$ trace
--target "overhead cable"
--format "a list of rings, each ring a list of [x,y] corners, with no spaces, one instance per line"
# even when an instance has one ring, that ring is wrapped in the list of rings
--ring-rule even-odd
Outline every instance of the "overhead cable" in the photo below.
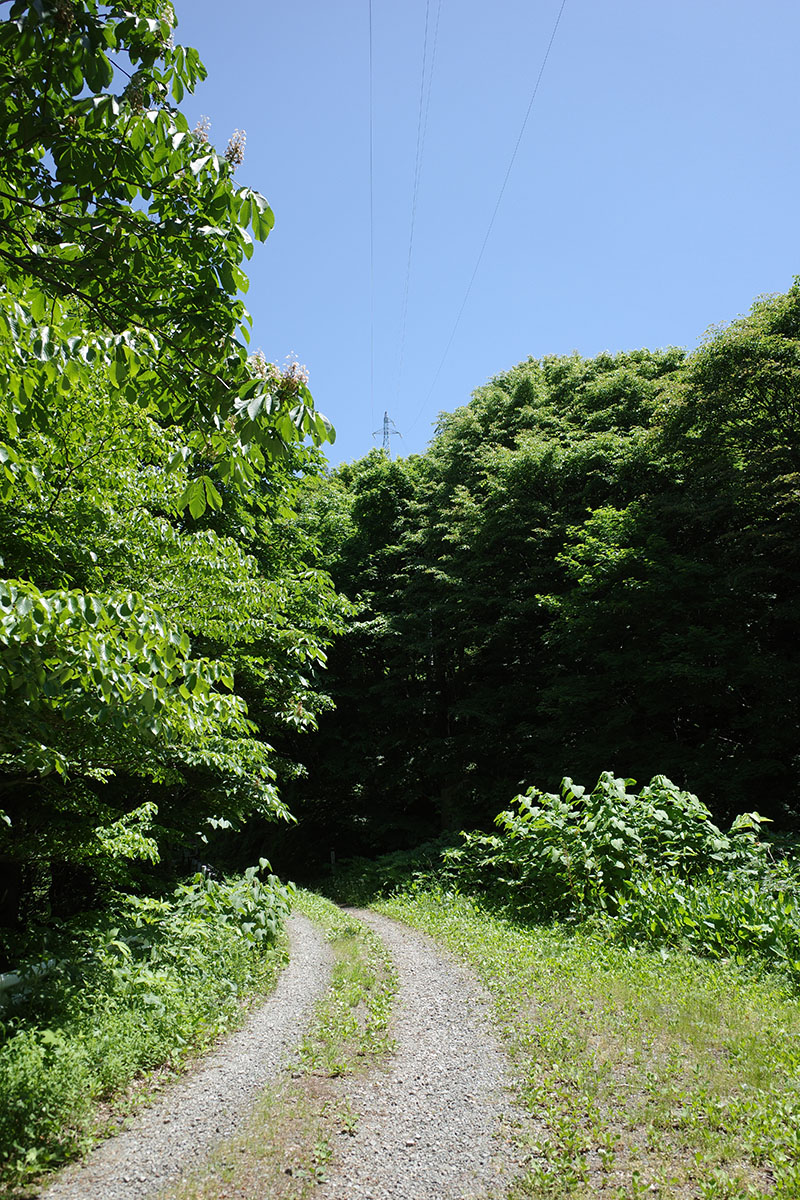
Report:
[[[407,432],[413,429],[430,400],[434,392],[457,331],[474,283],[506,189],[528,122],[544,73],[566,4],[566,0],[562,0],[538,74],[533,88],[525,114],[497,199],[470,278],[448,340],[429,390]]]
[[[430,66],[427,70],[430,17],[430,0],[426,0],[425,24],[419,100],[415,162],[413,184],[409,240],[402,306],[400,337],[396,385],[396,394],[399,395],[405,352],[408,306],[418,194],[421,174],[431,87],[435,62],[441,6],[441,0],[438,0]]]
[[[374,424],[374,328],[375,324],[374,313],[374,148],[373,89],[373,39],[372,0],[368,1],[368,29],[369,51],[368,57],[369,85],[369,240],[370,344],[370,427]]]

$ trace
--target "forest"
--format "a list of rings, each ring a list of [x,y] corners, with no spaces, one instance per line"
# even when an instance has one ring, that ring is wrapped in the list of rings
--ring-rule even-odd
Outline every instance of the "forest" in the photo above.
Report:
[[[332,648],[326,685],[335,702],[309,749],[309,777],[298,794],[297,813],[344,853],[397,849],[450,830],[486,823],[514,792],[533,783],[552,789],[566,773],[592,784],[604,769],[645,782],[659,772],[701,796],[720,820],[754,806],[784,829],[797,828],[795,729],[798,709],[795,594],[798,575],[800,288],[756,301],[749,315],[710,335],[691,355],[676,349],[524,361],[478,388],[467,405],[442,417],[426,454],[394,462],[378,451],[334,471],[304,501],[323,540],[321,563],[357,610]]]
[[[800,279],[784,294],[757,298],[747,316],[709,332],[699,347],[533,358],[499,372],[439,422],[426,453],[393,460],[384,450],[331,469],[323,449],[335,436],[297,362],[278,366],[250,345],[246,262],[273,226],[267,199],[238,180],[242,141],[216,149],[204,124],[191,129],[179,106],[205,74],[197,52],[174,43],[174,19],[159,1],[15,0],[0,24],[3,156],[0,165],[0,1074],[8,1103],[0,1116],[0,1168],[20,1180],[79,1152],[90,1103],[152,1066],[207,1042],[235,1021],[241,996],[269,986],[296,880],[361,900],[416,882],[472,895],[528,921],[595,920],[621,941],[680,946],[713,958],[755,956],[797,986],[800,891],[791,853],[798,827],[800,503]],[[104,1006],[109,1025],[90,1053],[82,1034]]]

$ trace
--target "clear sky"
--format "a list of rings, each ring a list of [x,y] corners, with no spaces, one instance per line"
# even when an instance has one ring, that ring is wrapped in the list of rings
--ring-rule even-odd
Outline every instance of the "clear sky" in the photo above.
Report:
[[[567,0],[531,114],[467,303],[440,374],[435,379],[481,249],[561,5],[554,0],[372,0],[373,284],[370,288],[370,171],[369,0],[175,0],[179,42],[198,47],[210,77],[183,106],[191,121],[207,114],[220,150],[235,127],[247,130],[246,156],[236,178],[264,192],[276,215],[275,229],[249,263],[253,345],[277,362],[292,354],[308,366],[316,404],[338,428],[330,462],[355,459],[370,450],[386,409],[403,438],[392,438],[393,455],[423,451],[439,411],[452,411],[489,377],[530,356],[676,345],[694,347],[709,325],[734,319],[760,294],[786,290],[800,269],[800,106],[798,102],[799,3],[792,0]],[[423,135],[409,276],[408,264],[421,107]]]

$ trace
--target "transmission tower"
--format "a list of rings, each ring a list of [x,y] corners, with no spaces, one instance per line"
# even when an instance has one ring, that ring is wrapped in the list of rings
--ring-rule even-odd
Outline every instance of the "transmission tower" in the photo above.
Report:
[[[388,411],[384,413],[382,429],[373,432],[373,438],[382,435],[382,448],[387,453],[387,457],[391,458],[390,443],[390,436],[397,436],[402,437],[401,433],[397,429],[393,420],[389,419]]]

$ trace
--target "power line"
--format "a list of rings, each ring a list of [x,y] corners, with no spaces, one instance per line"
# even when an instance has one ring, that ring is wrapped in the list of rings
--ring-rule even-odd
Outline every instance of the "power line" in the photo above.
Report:
[[[506,189],[544,73],[566,4],[566,0],[562,0],[540,68],[532,91],[525,115],[484,237],[467,287],[443,354],[428,392],[407,432],[413,429],[432,396],[453,342],[474,283]]]
[[[425,26],[423,44],[414,175],[413,184],[409,241],[401,316],[401,325],[396,386],[396,394],[399,398],[406,343],[407,319],[415,226],[419,186],[420,182],[431,87],[435,62],[441,6],[441,0],[438,1],[430,69],[428,73],[427,68],[430,16],[430,0],[426,0]],[[427,103],[426,100],[426,78],[427,80]]]
[[[373,94],[373,41],[372,0],[369,0],[368,9],[369,53],[369,244],[370,306],[370,424],[374,423],[374,255],[374,143]]]
[[[428,77],[428,85],[426,99],[422,139],[424,144],[427,128],[433,77],[435,67],[442,0],[437,0],[437,8],[433,42],[433,46],[430,71]]]

